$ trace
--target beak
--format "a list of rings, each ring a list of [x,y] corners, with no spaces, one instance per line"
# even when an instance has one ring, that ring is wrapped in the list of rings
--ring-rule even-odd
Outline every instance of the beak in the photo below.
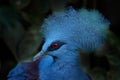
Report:
[[[37,60],[38,59],[43,56],[45,52],[42,50],[40,52],[33,57],[33,61]]]

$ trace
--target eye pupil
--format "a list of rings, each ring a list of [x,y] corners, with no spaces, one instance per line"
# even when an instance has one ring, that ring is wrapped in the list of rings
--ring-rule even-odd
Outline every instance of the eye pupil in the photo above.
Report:
[[[55,48],[55,49],[59,48],[59,46],[56,42],[54,45],[53,43],[53,48]]]

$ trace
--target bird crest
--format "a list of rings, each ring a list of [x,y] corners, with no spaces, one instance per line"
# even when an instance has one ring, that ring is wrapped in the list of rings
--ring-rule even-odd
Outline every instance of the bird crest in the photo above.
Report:
[[[88,10],[84,9],[76,10],[71,7],[66,10],[57,12],[53,12],[53,14],[51,15],[46,19],[45,20],[41,28],[42,28],[41,31],[42,32],[44,37],[46,41],[55,40],[61,40],[66,42],[70,44],[76,48],[82,49],[88,51],[92,51],[100,47],[105,42],[105,38],[107,35],[107,31],[109,27],[110,24],[108,20],[103,17],[103,15],[96,10]]]

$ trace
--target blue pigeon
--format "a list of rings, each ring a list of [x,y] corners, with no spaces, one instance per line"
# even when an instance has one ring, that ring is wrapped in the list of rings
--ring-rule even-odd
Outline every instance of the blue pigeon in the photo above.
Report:
[[[34,56],[33,61],[34,62],[30,62],[22,63],[18,64],[15,68],[10,71],[8,75],[8,80],[91,80],[83,69],[80,62],[80,54],[78,51],[79,49],[84,50],[89,52],[94,51],[100,48],[105,42],[105,38],[107,35],[107,30],[109,29],[109,25],[110,25],[109,21],[104,18],[102,14],[101,14],[96,10],[88,10],[84,9],[76,10],[72,8],[70,8],[63,11],[53,12],[52,15],[48,16],[45,20],[41,27],[40,31],[43,35],[43,37],[45,40],[45,41],[40,52],[36,55]]]

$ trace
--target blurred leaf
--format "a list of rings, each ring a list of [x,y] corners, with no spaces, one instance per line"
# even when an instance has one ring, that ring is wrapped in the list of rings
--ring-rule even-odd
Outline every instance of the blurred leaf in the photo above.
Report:
[[[10,0],[10,3],[15,7],[18,9],[22,9],[26,7],[30,4],[31,0]]]
[[[17,51],[18,55],[21,60],[26,60],[33,57],[35,55],[38,48],[42,42],[42,39],[40,33],[39,35],[39,30],[35,30],[37,29],[33,27],[30,27],[32,28],[28,30],[25,34],[18,46]]]
[[[23,8],[17,11],[20,11],[23,16],[26,20],[32,24],[36,24],[39,25],[43,20],[46,15],[46,12],[47,14],[50,9],[51,8],[49,0],[31,0],[28,6]]]
[[[110,53],[106,55],[108,58],[111,64],[111,65],[115,65],[118,66],[119,65],[120,67],[120,38],[115,35],[114,33],[110,32],[109,33],[109,34],[107,38],[107,41],[110,47]]]
[[[5,26],[5,28],[11,26],[12,27],[16,27],[12,25],[14,24],[12,23],[19,21],[21,18],[18,14],[16,10],[15,10],[10,7],[9,7],[4,6],[0,7],[0,24],[2,24],[1,28],[3,26]]]

